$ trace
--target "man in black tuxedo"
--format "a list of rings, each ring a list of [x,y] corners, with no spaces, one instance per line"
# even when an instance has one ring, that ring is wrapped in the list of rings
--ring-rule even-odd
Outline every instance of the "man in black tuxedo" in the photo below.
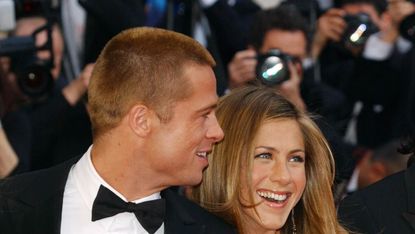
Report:
[[[373,234],[377,233],[390,234],[398,233],[403,234],[415,233],[415,163],[412,162],[415,160],[415,147],[413,140],[410,146],[402,153],[409,153],[409,149],[412,148],[412,155],[409,161],[410,165],[406,170],[390,176],[347,197],[340,203],[339,212],[339,220],[349,229],[358,233]]]
[[[223,132],[216,119],[214,112],[217,100],[215,77],[212,68],[215,62],[205,48],[192,39],[181,34],[161,29],[143,28],[134,28],[122,32],[110,40],[100,55],[94,68],[88,89],[88,109],[92,124],[93,144],[83,156],[55,167],[14,177],[0,182],[0,233],[113,233],[234,233],[234,229],[216,217],[179,195],[168,187],[184,185],[195,185],[201,182],[203,169],[208,165],[207,157],[214,143],[223,139]]]

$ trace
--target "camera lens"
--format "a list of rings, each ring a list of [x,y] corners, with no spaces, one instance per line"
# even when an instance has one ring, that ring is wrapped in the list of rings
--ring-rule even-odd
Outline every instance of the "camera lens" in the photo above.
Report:
[[[31,97],[38,97],[42,96],[48,92],[51,88],[53,83],[53,79],[48,69],[44,66],[38,64],[34,64],[34,65],[22,71],[17,72],[17,77],[18,83],[22,91],[27,95]]]
[[[351,46],[358,47],[363,46],[366,42],[370,35],[377,31],[376,26],[371,22],[370,16],[364,13],[359,13],[355,15],[346,15],[344,18],[347,24],[347,27],[343,36],[343,39],[346,45],[347,46]]]
[[[267,51],[267,53],[259,55],[257,59],[258,63],[256,69],[257,77],[266,85],[270,86],[274,86],[279,84],[286,80],[288,80],[290,75],[288,66],[287,61],[288,57],[283,54],[278,50],[274,50]]]

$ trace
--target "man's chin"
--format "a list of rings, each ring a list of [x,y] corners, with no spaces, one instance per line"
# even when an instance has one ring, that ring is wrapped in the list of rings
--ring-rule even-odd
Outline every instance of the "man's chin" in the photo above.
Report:
[[[199,176],[193,176],[192,178],[188,178],[191,180],[188,180],[186,185],[189,186],[195,186],[199,185],[202,181],[202,174],[201,172]]]

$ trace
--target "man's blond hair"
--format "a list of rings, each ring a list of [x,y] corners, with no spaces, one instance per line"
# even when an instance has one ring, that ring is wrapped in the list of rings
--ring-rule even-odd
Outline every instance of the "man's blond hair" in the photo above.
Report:
[[[116,126],[130,109],[134,105],[139,103],[147,106],[156,112],[162,121],[168,121],[171,116],[171,108],[174,103],[189,96],[192,91],[188,80],[184,77],[183,72],[185,67],[193,64],[214,66],[215,62],[211,55],[203,46],[193,39],[182,34],[167,30],[154,28],[141,27],[126,30],[112,38],[107,44],[99,56],[93,71],[88,90],[89,110],[94,138]]]

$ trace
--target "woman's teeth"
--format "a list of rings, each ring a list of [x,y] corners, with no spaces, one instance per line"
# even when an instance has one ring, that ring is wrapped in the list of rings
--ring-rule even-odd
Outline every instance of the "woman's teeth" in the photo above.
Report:
[[[258,195],[269,201],[274,202],[282,203],[283,202],[288,198],[288,195],[286,194],[278,194],[270,192],[257,192]]]

